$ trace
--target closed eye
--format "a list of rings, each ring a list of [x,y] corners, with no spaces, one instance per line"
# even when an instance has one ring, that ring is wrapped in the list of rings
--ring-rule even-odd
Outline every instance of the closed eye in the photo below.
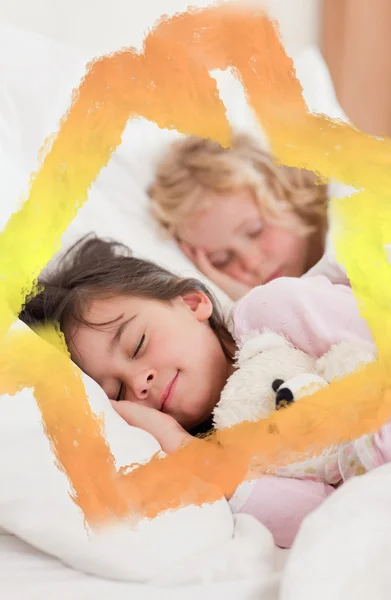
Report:
[[[123,398],[121,398],[124,387],[122,383],[120,386],[120,387],[119,391],[117,395],[116,400],[117,401],[121,400]]]
[[[143,345],[145,341],[145,333],[141,338],[139,343],[134,353],[133,354],[132,359],[136,358],[137,355],[143,346]],[[124,389],[124,385],[125,384],[121,383],[116,399],[117,401],[121,400],[123,395]]]
[[[261,227],[251,231],[246,235],[251,239],[254,239],[260,236],[263,231],[263,227]]]
[[[143,346],[145,339],[145,333],[141,338],[139,343],[134,353],[132,358],[136,358],[137,356],[137,355]]]

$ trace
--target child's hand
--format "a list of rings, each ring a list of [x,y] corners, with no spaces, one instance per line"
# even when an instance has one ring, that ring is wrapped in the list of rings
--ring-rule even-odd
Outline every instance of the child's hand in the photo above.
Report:
[[[110,401],[116,412],[130,425],[144,430],[151,434],[159,443],[163,451],[167,454],[172,454],[188,442],[192,440],[197,440],[182,428],[174,418],[161,412],[134,402],[126,401]],[[230,490],[229,492],[225,491],[225,497],[229,500],[234,490]],[[216,485],[215,475],[213,475],[213,479],[208,480]],[[203,478],[198,468],[196,472],[197,476]],[[199,443],[207,444],[198,439]],[[207,464],[211,463],[208,459]]]
[[[147,407],[138,403],[123,400],[121,401],[110,401],[116,412],[130,425],[144,430],[152,435],[158,442],[165,453],[170,454],[176,451],[185,443],[194,438],[182,428],[174,418],[155,409]]]
[[[185,255],[191,260],[203,275],[207,277],[227,294],[231,298],[235,301],[238,300],[247,294],[252,288],[240,282],[219,270],[211,264],[206,254],[202,249],[192,247],[182,242],[180,246]]]

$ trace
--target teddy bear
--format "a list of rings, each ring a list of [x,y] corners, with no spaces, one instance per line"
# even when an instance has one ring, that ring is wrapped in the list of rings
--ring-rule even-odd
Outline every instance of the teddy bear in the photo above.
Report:
[[[241,342],[236,357],[236,369],[228,380],[213,414],[214,426],[217,430],[227,428],[244,421],[254,421],[267,418],[273,411],[284,408],[306,396],[310,395],[330,384],[335,379],[342,378],[375,359],[374,346],[368,342],[344,341],[334,346],[324,355],[317,359],[296,348],[285,336],[268,331],[261,333],[255,332],[247,335]],[[343,454],[343,448],[340,446],[327,448],[320,457],[310,458],[300,463],[281,468],[275,473],[282,476],[319,480],[335,485],[339,483],[340,477],[339,463]]]

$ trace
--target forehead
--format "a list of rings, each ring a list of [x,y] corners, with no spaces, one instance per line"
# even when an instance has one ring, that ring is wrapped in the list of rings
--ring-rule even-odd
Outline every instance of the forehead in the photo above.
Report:
[[[78,366],[98,382],[100,374],[106,369],[109,352],[109,344],[122,322],[139,317],[149,322],[162,322],[160,311],[154,321],[154,312],[165,308],[164,303],[154,300],[130,296],[122,296],[118,295],[90,300],[86,305],[83,311],[83,318],[91,324],[91,326],[75,322],[69,326],[66,337],[72,357]]]
[[[206,193],[204,199],[207,208],[191,216],[180,226],[178,231],[180,239],[192,245],[199,245],[209,252],[219,250],[229,245],[232,237],[238,229],[245,224],[259,218],[259,209],[250,190],[244,189],[239,189],[228,194]]]
[[[83,308],[82,316],[91,326],[81,323],[73,321],[67,328],[67,340],[74,359],[83,369],[85,356],[93,355],[101,348],[101,344],[97,344],[98,340],[102,340],[102,336],[108,337],[112,335],[124,316],[137,312],[137,303],[133,297],[119,296],[111,296],[113,297],[100,298],[89,300]]]
[[[117,295],[116,295],[93,299],[88,301],[83,309],[83,317],[92,323],[107,323],[119,318],[122,314],[127,313],[132,310],[140,309],[149,300],[131,296]]]
[[[164,303],[156,300],[131,296],[117,295],[89,300],[83,309],[82,316],[88,323],[72,322],[67,329],[67,338],[70,344],[74,348],[84,347],[85,344],[90,344],[103,336],[110,337],[124,320],[141,315],[148,315],[148,319],[153,319],[154,312],[161,312],[165,307]]]

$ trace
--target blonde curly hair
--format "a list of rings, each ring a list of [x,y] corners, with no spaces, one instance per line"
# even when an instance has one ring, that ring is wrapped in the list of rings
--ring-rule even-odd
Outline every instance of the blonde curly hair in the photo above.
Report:
[[[174,143],[158,165],[154,183],[148,191],[151,199],[153,214],[158,221],[174,237],[181,223],[197,211],[208,209],[203,199],[207,190],[220,194],[229,193],[244,187],[251,189],[259,206],[262,215],[280,226],[284,226],[281,216],[281,207],[295,212],[300,217],[302,224],[300,235],[306,235],[317,232],[325,232],[327,227],[327,187],[313,172],[277,165],[270,154],[261,148],[251,136],[241,134],[233,136],[231,148],[224,148],[217,142],[195,136],[189,136]]]

